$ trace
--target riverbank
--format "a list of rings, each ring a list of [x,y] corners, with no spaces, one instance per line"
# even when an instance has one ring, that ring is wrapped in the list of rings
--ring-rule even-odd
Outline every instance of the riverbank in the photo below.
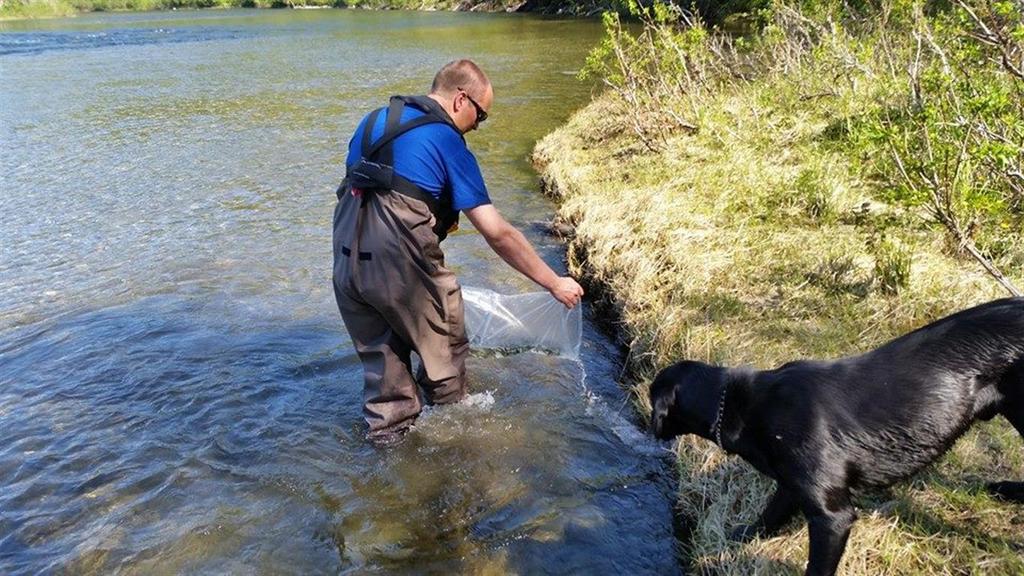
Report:
[[[878,53],[832,35],[806,47],[808,56],[795,55],[776,70],[736,81],[708,82],[685,92],[674,109],[689,120],[670,134],[653,135],[637,129],[641,114],[627,93],[610,90],[537,145],[534,156],[547,191],[560,200],[559,218],[575,230],[569,242],[570,267],[613,312],[630,353],[635,403],[641,414],[649,413],[645,389],[657,369],[681,358],[767,369],[797,358],[832,358],[862,352],[954,311],[1007,294],[917,211],[892,202],[891,182],[879,177],[877,158],[867,155],[861,116],[877,108],[887,92],[907,86],[885,82]],[[1024,459],[1019,436],[1004,420],[977,425],[942,460],[911,481],[857,499],[859,516],[840,570],[844,574],[1022,574],[1024,508],[992,500],[983,490],[985,480],[1024,477]],[[683,546],[694,573],[736,574],[798,572],[806,561],[807,531],[802,519],[781,536],[736,546],[724,538],[734,526],[752,521],[763,507],[773,485],[739,458],[728,458],[712,444],[689,436],[678,443],[679,507],[691,521],[692,539]]]
[[[558,2],[551,0],[6,0],[0,3],[0,20],[65,17],[83,13],[99,11],[138,11],[192,9],[257,8],[290,8],[297,9],[320,8],[347,8],[385,10],[389,9],[506,12],[527,12],[579,16],[593,16],[614,5],[614,1],[586,0],[570,2]]]

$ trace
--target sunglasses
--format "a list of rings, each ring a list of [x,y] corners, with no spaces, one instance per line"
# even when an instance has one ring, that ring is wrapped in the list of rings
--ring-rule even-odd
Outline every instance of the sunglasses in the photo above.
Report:
[[[471,103],[474,107],[476,111],[476,124],[478,125],[483,122],[488,118],[488,112],[483,109],[464,89],[458,88],[466,97]]]

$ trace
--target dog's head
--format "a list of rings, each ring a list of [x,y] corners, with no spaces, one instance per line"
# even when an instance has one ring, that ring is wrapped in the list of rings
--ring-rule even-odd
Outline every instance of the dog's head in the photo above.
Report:
[[[651,419],[652,432],[658,439],[670,439],[680,435],[707,431],[715,415],[714,408],[717,404],[720,386],[724,384],[725,368],[692,361],[682,361],[667,367],[658,373],[651,385],[649,395],[652,408]]]

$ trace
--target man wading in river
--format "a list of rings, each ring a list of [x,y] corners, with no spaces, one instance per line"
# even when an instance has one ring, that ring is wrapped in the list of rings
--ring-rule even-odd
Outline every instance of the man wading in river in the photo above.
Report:
[[[417,383],[427,404],[455,403],[466,395],[465,362],[469,347],[464,325],[462,291],[453,273],[445,267],[439,243],[456,227],[461,210],[501,259],[544,288],[567,307],[576,306],[584,291],[571,277],[560,277],[539,258],[527,239],[501,216],[491,203],[477,162],[462,136],[486,120],[493,101],[493,89],[485,74],[470,60],[459,60],[445,65],[435,76],[429,96],[392,97],[388,107],[373,111],[362,120],[349,143],[345,179],[339,189],[333,227],[334,271],[333,283],[339,309],[363,365],[365,378],[363,411],[372,440],[391,440],[404,433],[422,410]],[[410,353],[415,350],[423,361],[415,380],[410,371]]]

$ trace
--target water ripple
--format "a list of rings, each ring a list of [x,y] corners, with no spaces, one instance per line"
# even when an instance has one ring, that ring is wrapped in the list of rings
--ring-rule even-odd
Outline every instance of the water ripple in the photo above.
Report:
[[[0,56],[36,54],[56,50],[81,50],[112,47],[128,47],[155,44],[170,44],[218,40],[233,40],[251,37],[252,33],[246,30],[217,27],[201,27],[187,28],[175,27],[144,29],[137,28],[109,29],[98,31],[43,32],[11,32],[0,34]]]

